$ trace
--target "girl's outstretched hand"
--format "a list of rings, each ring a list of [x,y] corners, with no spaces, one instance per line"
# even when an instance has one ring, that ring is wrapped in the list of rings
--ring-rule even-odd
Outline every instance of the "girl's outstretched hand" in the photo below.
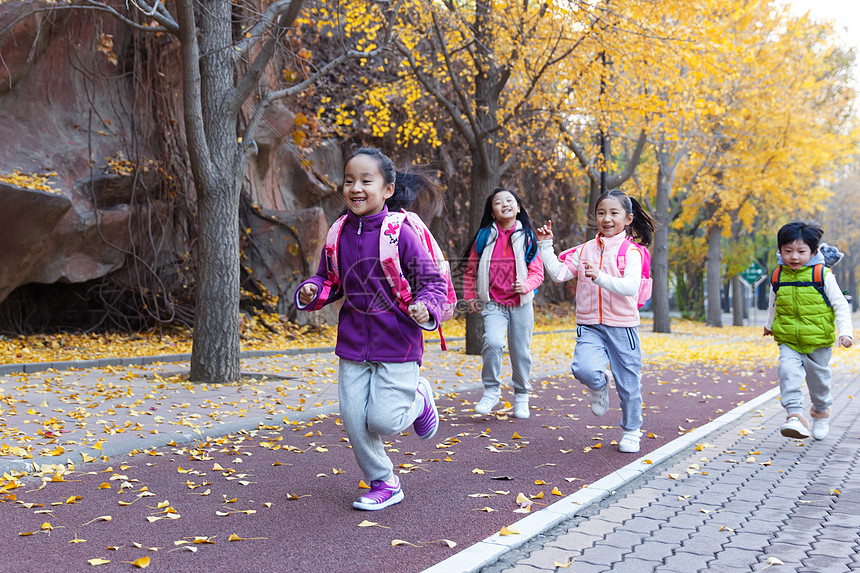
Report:
[[[318,290],[317,286],[313,283],[310,283],[303,285],[299,292],[299,302],[303,305],[307,305],[311,303],[314,299]]]
[[[535,230],[536,236],[538,241],[547,240],[552,240],[553,238],[552,227],[551,220],[547,220],[546,224],[541,226]]]
[[[419,301],[413,304],[408,307],[409,315],[415,322],[421,324],[430,321],[430,314],[424,303]]]
[[[850,348],[853,344],[853,340],[851,337],[845,336],[840,336],[839,339],[839,343],[842,347],[846,348]]]
[[[584,273],[586,277],[591,279],[592,281],[596,280],[600,273],[600,269],[598,264],[592,262],[586,261],[581,261],[580,263],[585,268]]]

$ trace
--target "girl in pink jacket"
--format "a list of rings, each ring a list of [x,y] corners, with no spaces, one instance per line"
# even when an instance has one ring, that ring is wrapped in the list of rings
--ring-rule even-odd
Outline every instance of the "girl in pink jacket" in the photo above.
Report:
[[[571,370],[575,378],[589,389],[591,411],[600,417],[608,410],[610,381],[614,378],[621,405],[622,416],[621,420],[622,436],[618,445],[621,452],[638,453],[642,420],[641,375],[642,358],[638,330],[640,320],[637,303],[640,286],[645,249],[650,243],[655,226],[654,222],[637,201],[614,189],[598,197],[593,224],[598,232],[595,238],[558,256],[553,253],[551,220],[536,230],[540,252],[548,275],[556,282],[577,278],[576,299],[577,340]],[[639,244],[632,243],[628,237],[628,229]]]

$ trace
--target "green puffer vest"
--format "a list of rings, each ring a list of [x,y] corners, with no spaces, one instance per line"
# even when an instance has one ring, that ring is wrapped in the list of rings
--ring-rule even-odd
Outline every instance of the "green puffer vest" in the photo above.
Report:
[[[771,329],[776,342],[787,345],[799,353],[808,354],[819,348],[833,345],[835,341],[835,311],[827,305],[821,293],[813,286],[792,286],[782,285],[777,289],[775,303],[775,318]],[[794,271],[784,264],[779,279],[780,283],[797,281],[812,283],[812,267],[806,266]],[[829,270],[825,268],[822,277],[826,277]]]

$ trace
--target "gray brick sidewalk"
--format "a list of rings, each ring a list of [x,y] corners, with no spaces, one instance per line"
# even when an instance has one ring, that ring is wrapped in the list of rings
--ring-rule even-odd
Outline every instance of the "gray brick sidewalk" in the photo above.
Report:
[[[860,385],[855,368],[844,366],[833,373],[834,406],[830,434],[824,441],[787,439],[778,433],[785,414],[777,399],[770,400],[706,437],[706,441],[687,447],[662,464],[625,485],[599,503],[588,506],[550,530],[507,553],[496,562],[480,570],[485,573],[537,573],[543,571],[567,571],[581,573],[612,571],[689,573],[694,571],[721,572],[758,571],[771,567],[774,571],[829,572],[860,570],[860,484],[855,477],[860,461]]]

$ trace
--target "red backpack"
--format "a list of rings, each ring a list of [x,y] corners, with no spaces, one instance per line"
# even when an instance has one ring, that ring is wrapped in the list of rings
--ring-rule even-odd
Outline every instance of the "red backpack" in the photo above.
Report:
[[[642,269],[639,287],[636,297],[637,307],[641,309],[651,297],[653,282],[650,275],[651,259],[650,252],[647,247],[636,243],[629,239],[629,237],[625,237],[618,250],[616,260],[616,265],[622,276],[626,267],[626,256],[628,251],[631,246],[639,250],[642,258]],[[563,261],[583,245],[580,245],[576,247],[563,252],[558,256],[559,260]]]
[[[389,212],[383,221],[380,236],[380,261],[383,271],[401,310],[408,315],[408,306],[412,303],[413,297],[410,285],[403,272],[399,255],[399,237],[403,225],[407,224],[413,229],[441,275],[445,278],[447,285],[447,294],[440,318],[439,332],[442,350],[448,350],[442,333],[441,322],[449,319],[453,316],[457,301],[449,264],[429,229],[416,213],[403,210],[398,212]],[[327,259],[328,279],[335,285],[340,285],[340,277],[338,255],[338,247],[341,232],[347,216],[343,215],[334,222],[327,234],[324,250]]]

